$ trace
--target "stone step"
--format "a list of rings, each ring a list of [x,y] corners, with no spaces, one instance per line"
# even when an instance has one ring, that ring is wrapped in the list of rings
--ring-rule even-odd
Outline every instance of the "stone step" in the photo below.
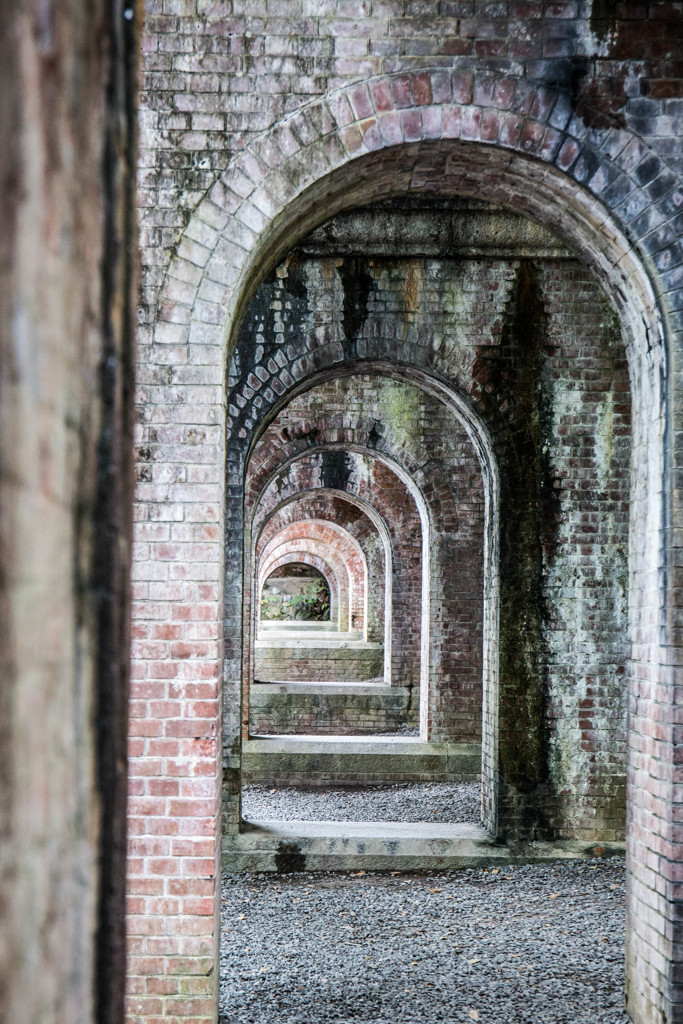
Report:
[[[244,822],[242,833],[223,840],[223,870],[236,873],[249,872],[338,871],[358,870],[371,871],[432,871],[581,858],[624,854],[624,844],[613,843],[608,846],[568,841],[527,843],[508,846],[494,843],[484,828],[473,823],[435,823],[310,821],[306,820],[255,820]]]
[[[339,632],[337,626],[332,622],[328,620],[261,620],[258,625],[258,630],[259,634],[266,634],[272,632],[284,633],[299,632],[322,632],[335,634]]]
[[[348,638],[351,634],[339,634],[331,639],[331,634],[320,636],[305,634],[295,638],[290,634],[277,634],[272,637],[256,639],[254,646],[254,678],[256,682],[325,680],[333,682],[362,681],[380,676],[384,669],[384,645],[380,643]]]
[[[250,703],[258,696],[272,696],[278,694],[290,695],[297,694],[321,696],[335,695],[358,696],[389,696],[396,693],[404,694],[409,692],[409,688],[385,683],[382,677],[356,682],[339,682],[320,680],[299,680],[295,681],[277,680],[265,683],[255,683],[250,698]]]
[[[347,736],[301,736],[271,735],[251,738],[243,743],[242,770],[246,781],[277,785],[304,784],[309,786],[343,784],[356,785],[411,781],[477,781],[481,776],[481,749],[479,744],[426,742],[417,737],[390,735],[369,737]]]
[[[250,731],[262,735],[306,735],[314,728],[317,735],[372,735],[404,732],[410,722],[417,732],[418,707],[411,707],[412,692],[409,688],[384,684],[381,679],[373,682],[325,683],[300,682],[254,683],[250,693]]]

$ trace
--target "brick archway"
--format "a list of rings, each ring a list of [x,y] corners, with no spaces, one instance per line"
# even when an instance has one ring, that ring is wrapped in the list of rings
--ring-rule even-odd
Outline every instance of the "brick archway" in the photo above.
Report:
[[[649,187],[656,177],[669,172],[660,157],[617,121],[610,129],[591,133],[574,113],[568,95],[505,73],[438,68],[374,78],[313,101],[263,134],[244,149],[196,207],[165,278],[155,336],[155,343],[223,346],[263,273],[283,256],[294,241],[337,212],[381,196],[431,188],[490,199],[520,211],[552,229],[574,247],[604,283],[627,322],[635,317],[627,336],[632,342],[644,323],[650,332],[650,347],[662,339],[658,308],[645,261],[657,267],[667,293],[675,288],[675,274],[666,288],[672,235],[664,230],[666,205],[661,204],[637,234],[625,228],[630,210],[654,210],[663,186]],[[433,163],[441,142],[445,176],[463,173],[459,182],[436,181]],[[676,179],[671,174],[668,191],[675,189]],[[433,152],[424,160],[425,146]]]
[[[630,360],[635,412],[631,555],[632,688],[629,853],[632,919],[628,948],[632,1006],[659,1000],[648,973],[654,933],[671,933],[676,894],[675,869],[681,855],[670,818],[652,816],[649,786],[654,777],[667,803],[672,804],[674,617],[677,600],[670,571],[676,542],[671,534],[675,423],[667,415],[681,306],[680,274],[674,252],[676,206],[674,177],[660,199],[653,182],[668,175],[659,158],[624,128],[592,133],[573,114],[567,97],[508,76],[441,69],[376,79],[307,105],[239,155],[194,211],[168,273],[154,342],[144,356],[150,364],[167,366],[174,348],[183,354],[173,387],[175,416],[201,404],[220,465],[224,441],[222,401],[226,356],[243,310],[266,270],[300,237],[332,213],[380,196],[437,188],[497,201],[549,226],[574,248],[600,279],[618,310]],[[197,773],[215,784],[196,788],[188,778],[184,793],[196,840],[187,870],[198,872],[203,859],[204,903],[180,923],[177,935],[167,931],[169,955],[195,957],[187,972],[207,977],[206,959],[217,964],[217,893],[220,748],[219,682],[223,661],[220,640],[222,582],[221,523],[224,491],[215,476],[193,490],[174,476],[175,467],[196,462],[198,440],[185,436],[180,443],[158,444],[155,461],[168,469],[167,483],[140,492],[141,501],[163,502],[204,529],[203,550],[186,553],[188,562],[207,566],[197,581],[214,634],[166,656],[167,670],[192,685],[201,697],[179,697],[177,718],[163,724],[165,738],[175,737]],[[146,876],[142,863],[154,846],[144,810],[132,802],[130,824],[141,866],[134,887]],[[133,736],[131,774],[145,774],[151,751]],[[192,1009],[202,1020],[212,1020],[214,979]],[[661,859],[661,896],[655,896],[644,865],[652,858]],[[237,639],[228,636],[224,648],[227,676],[238,658]],[[166,929],[166,915],[149,911],[140,927]],[[182,935],[193,928],[207,939],[189,954]],[[153,969],[134,953],[129,969],[141,979]],[[240,486],[240,467],[228,462],[227,487]],[[661,971],[671,978],[676,956],[671,943]],[[667,710],[667,724],[654,730],[654,706]],[[227,541],[238,536],[242,524],[230,522]],[[195,379],[183,378],[183,366],[194,367]],[[314,367],[300,366],[301,380]]]
[[[330,563],[323,558],[308,551],[298,551],[283,554],[279,557],[273,559],[268,569],[268,575],[263,579],[260,589],[260,594],[262,595],[264,585],[277,569],[290,565],[307,565],[318,570],[328,587],[330,608],[329,613],[330,623],[334,623],[338,629],[340,584],[336,573]]]
[[[335,523],[308,519],[285,525],[266,542],[258,556],[256,568],[259,594],[272,562],[287,552],[311,550],[331,563],[334,558],[337,579],[346,574],[348,609],[346,629],[358,628],[365,632],[366,626],[367,579],[367,566],[364,552],[356,539],[343,527]]]
[[[368,503],[353,496],[354,500],[346,501],[341,491],[332,492],[322,488],[300,491],[296,495],[278,500],[279,496],[266,494],[260,505],[261,519],[258,526],[258,534],[254,539],[254,564],[258,559],[265,543],[284,525],[304,519],[313,519],[342,523],[360,544],[368,566],[368,639],[381,641],[387,632],[385,625],[385,600],[387,587],[391,588],[391,540],[385,523]],[[266,497],[271,499],[266,506]]]
[[[357,502],[364,511],[373,517],[375,527],[383,538],[385,568],[384,573],[384,612],[385,678],[388,684],[393,674],[418,684],[421,670],[422,611],[425,604],[425,591],[428,566],[422,564],[424,547],[423,533],[428,529],[426,505],[415,488],[412,493],[388,463],[380,462],[368,451],[355,451],[345,448],[350,460],[358,458],[362,465],[366,460],[377,467],[371,488],[361,480],[356,483],[349,481],[345,490],[338,492],[346,500]],[[292,474],[298,485],[306,488],[314,483],[310,475],[317,476],[315,462],[326,451],[341,451],[339,447],[322,445],[310,450],[297,453],[295,446],[288,445],[277,453],[282,462],[269,462],[262,467],[263,475],[253,482],[262,487],[256,514],[259,518],[275,502],[279,503],[286,497],[293,499],[296,495],[285,495],[276,484]],[[406,607],[394,616],[391,609],[393,595]],[[396,586],[392,580],[392,566],[401,566],[401,577]],[[398,488],[403,500],[399,503],[395,496]],[[256,531],[262,530],[258,517],[255,522]],[[391,532],[386,526],[391,522]]]

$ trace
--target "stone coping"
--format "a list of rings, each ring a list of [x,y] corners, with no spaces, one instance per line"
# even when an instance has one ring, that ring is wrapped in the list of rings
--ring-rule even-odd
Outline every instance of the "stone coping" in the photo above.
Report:
[[[275,734],[266,736],[254,736],[243,742],[243,753],[258,754],[292,753],[351,754],[378,754],[439,755],[443,756],[451,754],[479,756],[481,751],[480,743],[450,743],[428,742],[417,736],[389,735],[361,736],[333,735],[323,737],[308,735],[292,735]]]
[[[255,680],[253,685],[258,687],[259,695],[293,694],[310,695],[322,695],[376,696],[393,695],[406,691],[410,688],[398,685],[386,684],[383,680],[375,681],[350,682],[318,681],[313,680],[300,682],[294,681],[274,681],[262,682]]]
[[[404,839],[471,839],[483,842],[490,842],[490,836],[482,826],[469,822],[446,823],[432,822],[396,822],[388,821],[370,822],[310,820],[294,819],[290,820],[274,819],[244,820],[244,832],[254,831],[263,832],[287,839],[299,837],[306,838],[322,837],[327,838]]]
[[[260,638],[255,641],[255,650],[297,649],[304,650],[352,650],[373,651],[382,650],[384,646],[382,643],[348,638],[348,634],[322,637],[316,636],[300,636],[294,637],[279,634],[267,639]]]

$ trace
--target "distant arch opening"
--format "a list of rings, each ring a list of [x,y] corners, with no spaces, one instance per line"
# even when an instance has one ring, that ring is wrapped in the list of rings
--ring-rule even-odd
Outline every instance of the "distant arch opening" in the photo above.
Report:
[[[331,619],[331,589],[323,573],[318,569],[301,561],[293,559],[270,572],[263,584],[261,592],[260,611],[261,622],[288,621],[325,622],[329,624]]]

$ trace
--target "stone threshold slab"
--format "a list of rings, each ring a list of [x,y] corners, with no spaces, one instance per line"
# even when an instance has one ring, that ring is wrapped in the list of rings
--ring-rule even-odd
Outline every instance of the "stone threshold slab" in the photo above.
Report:
[[[255,649],[259,651],[299,649],[303,652],[325,650],[379,651],[383,649],[383,644],[379,642],[348,638],[338,635],[334,636],[304,635],[293,637],[291,635],[277,634],[272,636],[257,639],[254,643]],[[306,655],[302,653],[302,658]]]
[[[287,820],[277,819],[252,819],[244,821],[244,836],[252,833],[266,837],[290,838],[359,839],[419,839],[470,839],[486,843],[490,842],[488,832],[480,825],[470,822],[447,823],[421,822],[414,823],[385,821],[371,822],[310,820],[298,819]]]
[[[400,686],[388,684],[381,681],[342,682],[309,680],[311,681],[270,681],[266,682],[254,681],[255,695],[293,694],[328,695],[381,696],[400,696],[408,693],[408,688]]]
[[[331,735],[324,737],[305,735],[296,736],[279,734],[265,736],[254,736],[243,742],[242,754],[298,754],[357,755],[374,754],[422,756],[428,755],[445,757],[451,754],[462,756],[481,756],[480,744],[427,742],[418,736],[393,735],[389,734],[364,737],[347,735]]]
[[[622,855],[626,844],[617,842],[604,843],[569,840],[503,844],[495,843],[483,827],[472,823],[334,822],[299,820],[287,821],[263,819],[245,822],[239,835],[226,838],[223,845],[223,870],[231,872],[351,871],[430,871],[519,864]]]

